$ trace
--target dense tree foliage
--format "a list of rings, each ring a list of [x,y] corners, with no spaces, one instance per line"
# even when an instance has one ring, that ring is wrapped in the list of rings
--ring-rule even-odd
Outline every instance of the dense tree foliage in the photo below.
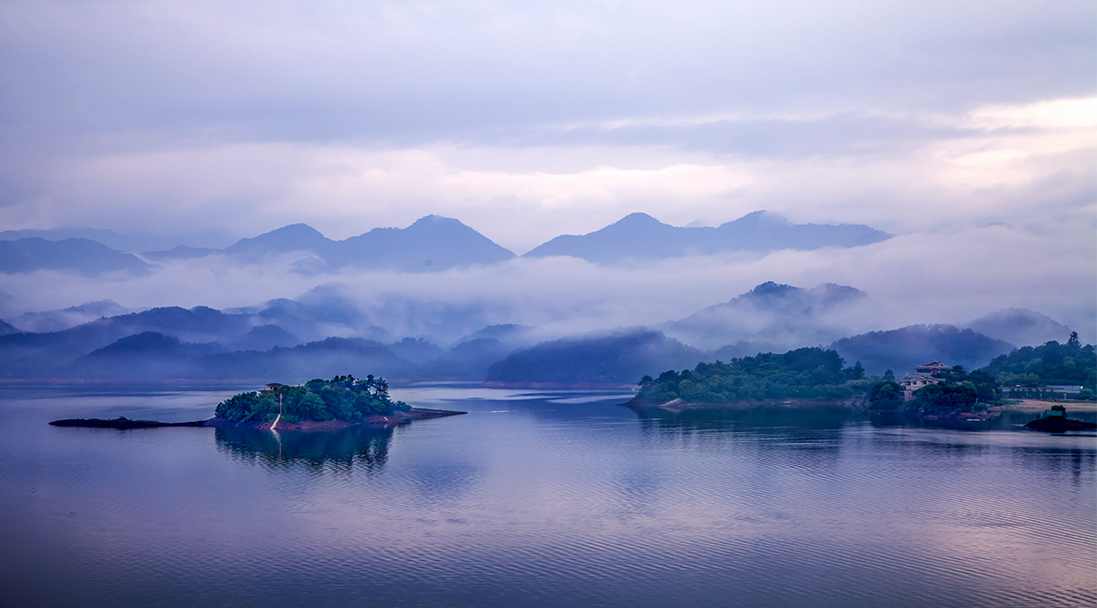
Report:
[[[273,421],[279,411],[279,394],[282,399],[283,420],[287,422],[339,420],[350,422],[358,422],[375,415],[391,415],[398,411],[406,411],[411,408],[406,403],[391,400],[388,393],[388,383],[382,378],[370,375],[361,380],[349,375],[335,377],[330,380],[314,379],[301,386],[276,385],[266,390],[240,393],[218,404],[215,415],[220,419],[238,422],[248,421],[261,422]]]
[[[1081,345],[1076,333],[1072,333],[1067,343],[1061,344],[1055,340],[1038,347],[1025,347],[995,358],[983,371],[990,375],[1003,385],[1011,386],[1016,385],[1033,387],[1051,385],[1078,385],[1086,387],[1091,395],[1097,388],[1097,355],[1094,345]]]
[[[894,381],[894,376],[890,379],[885,379],[872,385],[868,392],[868,405],[870,409],[885,411],[898,411],[904,406],[904,391],[901,385]]]
[[[861,393],[867,388],[864,380],[864,369],[858,364],[848,369],[835,351],[818,348],[802,348],[782,354],[768,353],[733,359],[728,362],[700,363],[692,370],[662,372],[658,378],[644,377],[640,384],[639,399],[661,403],[680,398],[687,401],[716,403],[744,400],[782,399],[790,398],[830,400],[849,398]]]
[[[932,374],[939,382],[921,388],[913,393],[913,399],[905,402],[903,386],[896,382],[893,375],[887,376],[873,384],[868,391],[868,409],[880,412],[935,413],[977,409],[999,401],[1000,395],[998,385],[992,376],[981,370],[966,372],[962,366],[955,366]]]
[[[911,404],[913,408],[925,411],[933,410],[956,411],[974,409],[979,400],[974,385],[969,382],[959,382],[947,381],[937,384],[933,384],[922,388],[914,393],[914,399]]]

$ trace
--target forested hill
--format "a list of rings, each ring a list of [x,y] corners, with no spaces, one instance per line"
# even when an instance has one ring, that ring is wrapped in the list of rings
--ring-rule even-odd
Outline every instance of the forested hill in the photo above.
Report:
[[[1020,348],[1008,354],[997,357],[983,370],[995,378],[1001,385],[1019,385],[1030,386],[1053,385],[1079,385],[1084,386],[1092,391],[1097,389],[1097,356],[1094,345],[1081,345],[1076,333],[1072,333],[1065,345],[1053,340],[1041,346]]]
[[[641,380],[637,401],[661,404],[678,398],[688,402],[719,403],[752,400],[787,399],[840,400],[863,394],[867,388],[863,369],[859,363],[847,368],[836,351],[817,348],[801,348],[781,354],[768,353],[734,359],[727,362],[700,363],[692,370],[662,372],[656,379],[646,376]]]

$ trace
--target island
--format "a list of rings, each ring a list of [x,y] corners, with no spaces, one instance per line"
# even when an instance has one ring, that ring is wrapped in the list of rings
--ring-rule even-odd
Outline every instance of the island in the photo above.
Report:
[[[1041,417],[1025,424],[1025,428],[1042,432],[1057,433],[1064,433],[1074,431],[1097,431],[1097,423],[1068,417],[1065,406],[1058,404],[1052,406],[1049,410],[1045,411]]]
[[[390,397],[388,382],[383,378],[369,375],[362,379],[349,375],[340,375],[328,380],[314,379],[297,386],[272,383],[260,390],[239,393],[217,404],[213,419],[186,422],[164,422],[123,418],[107,419],[66,419],[49,422],[52,426],[127,429],[169,427],[235,427],[295,431],[337,430],[359,425],[374,427],[393,427],[417,420],[466,414],[465,412],[414,407]]]

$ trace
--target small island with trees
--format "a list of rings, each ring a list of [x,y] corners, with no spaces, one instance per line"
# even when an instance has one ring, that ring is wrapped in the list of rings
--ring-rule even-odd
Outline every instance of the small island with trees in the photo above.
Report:
[[[369,375],[363,380],[347,374],[327,380],[313,379],[300,386],[270,384],[263,390],[240,393],[218,404],[213,421],[217,423],[269,427],[276,424],[278,429],[301,430],[335,429],[357,424],[389,426],[413,420],[454,415],[464,413],[444,410],[413,408],[406,403],[390,398],[387,380]]]
[[[465,414],[465,412],[410,407],[407,403],[390,398],[387,380],[369,375],[362,379],[349,375],[340,375],[329,380],[314,379],[297,386],[272,383],[260,390],[239,393],[219,403],[216,407],[214,417],[207,420],[176,423],[130,419],[122,417],[113,419],[76,419],[56,420],[49,424],[56,426],[128,429],[191,426],[226,426],[297,431],[336,430],[356,425],[392,427],[416,420]]]

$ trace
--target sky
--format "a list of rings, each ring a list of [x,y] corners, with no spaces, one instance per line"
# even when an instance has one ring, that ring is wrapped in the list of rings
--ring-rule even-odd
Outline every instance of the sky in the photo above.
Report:
[[[593,2],[67,2],[6,0],[0,12],[0,228],[92,227],[158,237],[165,248],[180,244],[219,246],[290,223],[306,222],[333,238],[346,238],[381,226],[404,226],[429,213],[456,217],[519,254],[558,234],[590,232],[638,210],[675,225],[716,225],[762,208],[801,222],[862,222],[897,235],[890,241],[856,249],[671,260],[640,267],[602,268],[576,260],[518,260],[498,266],[401,277],[375,273],[302,277],[285,264],[240,267],[221,257],[173,265],[142,278],[85,278],[38,273],[6,276],[0,287],[0,313],[6,315],[111,298],[130,308],[172,304],[242,306],[334,286],[479,309],[492,321],[533,323],[561,333],[674,320],[772,279],[808,287],[830,280],[868,290],[874,305],[858,322],[866,330],[920,322],[961,322],[1010,305],[1035,308],[1097,337],[1097,3],[1057,2]],[[364,306],[378,293],[357,293]]]
[[[1097,6],[1090,2],[564,2],[542,3],[442,2],[27,2],[8,0],[0,8],[0,228],[87,226],[157,234],[199,245],[216,245],[292,222],[304,221],[337,239],[380,226],[402,226],[429,212],[456,217],[520,254],[556,234],[589,232],[636,210],[675,224],[717,224],[761,208],[801,221],[861,222],[899,234],[922,234],[1004,223],[1025,229],[1050,223],[1097,228]],[[1078,250],[1096,252],[1082,229]]]

